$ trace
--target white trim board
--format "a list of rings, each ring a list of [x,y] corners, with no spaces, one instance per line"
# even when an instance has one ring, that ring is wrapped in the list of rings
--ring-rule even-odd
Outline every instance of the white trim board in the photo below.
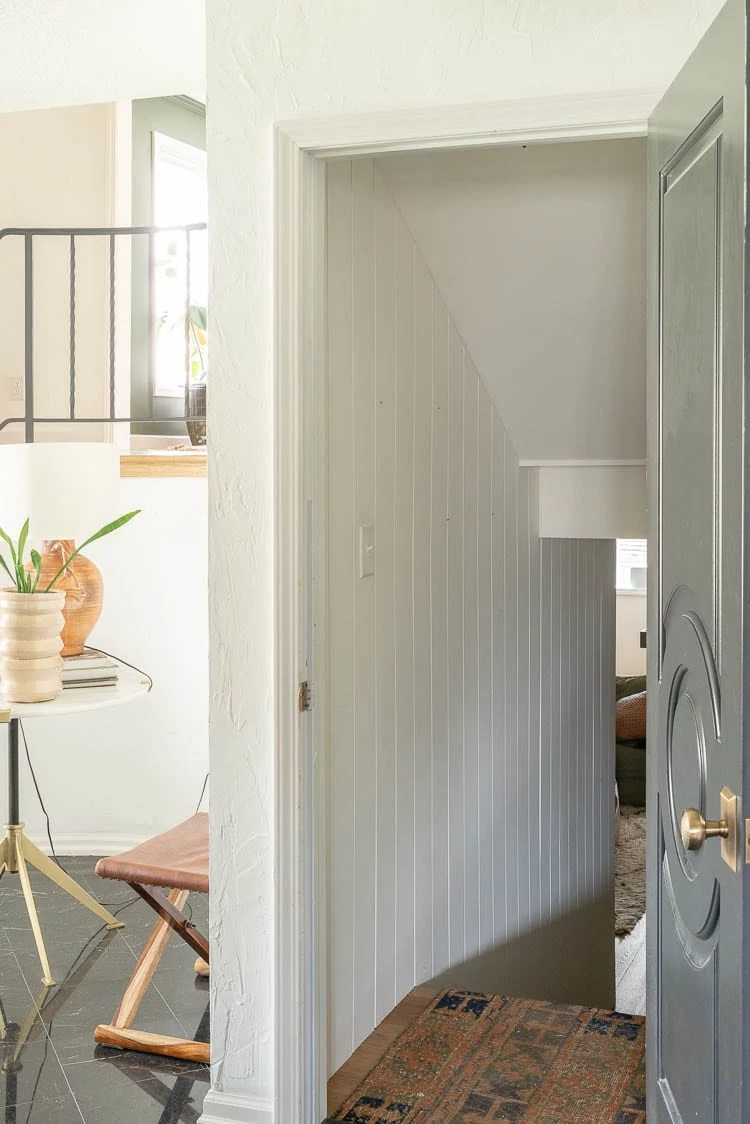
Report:
[[[277,1124],[317,1124],[326,1116],[326,840],[325,835],[326,623],[325,494],[326,438],[323,420],[326,411],[325,202],[325,159],[396,151],[638,136],[646,135],[648,115],[661,92],[649,89],[622,95],[550,99],[279,123],[275,129],[276,343],[275,353],[276,573],[276,838],[277,858],[275,1039],[276,1043],[276,1120]],[[303,678],[311,681],[314,700],[312,718],[297,711],[296,686]],[[211,1114],[203,1124],[236,1120],[230,1113],[230,1102],[211,1092]]]
[[[397,151],[411,151],[430,148],[471,147],[500,144],[636,137],[645,135],[648,117],[661,96],[663,90],[650,88],[614,94],[584,95],[561,98],[550,97],[485,104],[386,112],[331,118],[312,118],[278,122],[277,128],[296,148],[328,158],[374,155]]]
[[[571,460],[560,459],[556,460],[532,459],[519,459],[519,467],[540,468],[591,468],[614,467],[645,467],[647,463],[645,459],[626,459],[622,460],[610,459]]]
[[[67,856],[88,856],[95,857],[116,855],[141,844],[153,836],[153,833],[134,835],[114,835],[102,833],[89,833],[74,835],[61,835],[53,832],[53,839],[56,854],[63,858]],[[34,833],[28,837],[46,855],[51,856],[52,852],[46,835]]]
[[[273,1103],[255,1098],[222,1093],[210,1089],[204,1100],[203,1111],[198,1124],[274,1124],[275,1119]]]

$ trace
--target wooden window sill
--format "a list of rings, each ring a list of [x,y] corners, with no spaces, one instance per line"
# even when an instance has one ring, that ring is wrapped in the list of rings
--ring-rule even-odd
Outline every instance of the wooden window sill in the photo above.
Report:
[[[176,451],[121,454],[120,462],[120,478],[146,478],[157,477],[188,478],[207,477],[207,460],[205,450],[191,451]]]

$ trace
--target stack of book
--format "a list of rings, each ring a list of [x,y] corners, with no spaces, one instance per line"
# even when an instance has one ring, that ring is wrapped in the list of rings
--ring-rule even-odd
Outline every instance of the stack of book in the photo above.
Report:
[[[118,681],[118,665],[116,661],[103,653],[93,649],[86,649],[82,654],[64,657],[64,664],[61,674],[63,689],[105,686],[115,686]]]

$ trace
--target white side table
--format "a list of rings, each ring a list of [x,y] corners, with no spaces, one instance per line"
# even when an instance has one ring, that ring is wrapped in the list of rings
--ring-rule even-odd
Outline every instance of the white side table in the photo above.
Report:
[[[51,702],[27,704],[7,702],[0,693],[0,722],[9,725],[8,819],[0,845],[0,877],[5,872],[19,875],[26,905],[43,971],[43,983],[49,986],[54,984],[35,905],[27,868],[29,864],[103,920],[110,929],[124,926],[53,861],[41,852],[23,833],[24,824],[20,820],[19,765],[19,743],[20,723],[24,718],[57,717],[110,707],[134,700],[149,691],[149,680],[122,665],[118,665],[119,680],[117,686],[67,689]]]

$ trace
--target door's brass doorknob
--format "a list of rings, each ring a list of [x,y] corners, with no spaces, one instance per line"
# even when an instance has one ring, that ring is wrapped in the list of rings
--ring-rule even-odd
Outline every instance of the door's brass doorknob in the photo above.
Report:
[[[706,821],[697,808],[688,808],[683,811],[680,824],[682,842],[686,849],[692,851],[700,849],[707,838],[718,837],[726,839],[729,835],[729,826],[726,820],[712,821]]]

